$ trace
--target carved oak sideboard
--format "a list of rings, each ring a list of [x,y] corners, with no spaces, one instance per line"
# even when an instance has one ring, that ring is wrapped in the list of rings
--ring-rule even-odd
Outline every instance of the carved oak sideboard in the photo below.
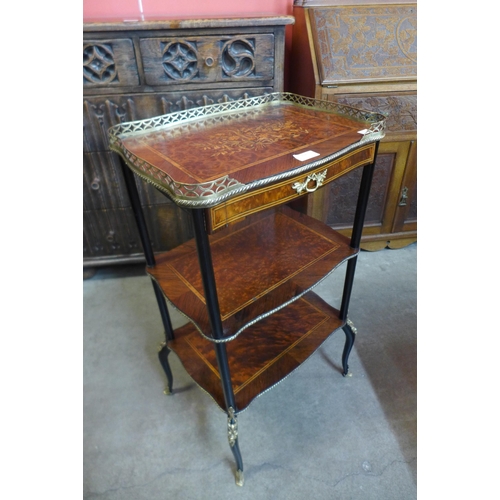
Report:
[[[84,269],[102,265],[144,261],[144,254],[117,157],[108,148],[107,130],[118,123],[143,119],[205,105],[221,103],[283,90],[285,26],[295,22],[292,16],[168,21],[84,23],[83,51],[83,171]],[[139,194],[154,251],[163,251],[173,248],[193,235],[191,218],[170,200],[150,186],[138,181]]]
[[[381,141],[363,233],[362,248],[374,250],[386,247],[399,248],[417,240],[417,166],[416,161],[417,137],[417,3],[359,0],[355,6],[344,0],[295,0],[293,13],[296,21],[293,31],[290,90],[302,95],[333,101],[363,109],[380,112],[387,116],[387,129],[385,138]],[[318,193],[309,201],[308,213],[345,234],[350,234],[349,219],[356,207],[351,201],[359,173],[353,172]]]

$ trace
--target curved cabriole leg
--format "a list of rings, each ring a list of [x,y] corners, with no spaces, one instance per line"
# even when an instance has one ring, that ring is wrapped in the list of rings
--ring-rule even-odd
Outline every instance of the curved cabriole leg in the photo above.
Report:
[[[164,391],[164,394],[171,395],[172,393],[173,376],[169,365],[168,358],[170,351],[167,346],[166,342],[162,342],[159,349],[158,356],[161,364],[165,372],[167,379],[167,387]]]
[[[228,430],[228,440],[235,459],[237,467],[236,474],[236,484],[239,486],[243,486],[244,482],[243,465],[241,454],[239,449],[238,440],[238,427],[237,418],[232,407],[229,407],[228,412],[227,428]]]
[[[348,359],[351,351],[354,344],[355,336],[358,330],[354,326],[352,322],[348,318],[346,325],[344,325],[343,329],[346,335],[346,339],[344,348],[342,356],[343,376],[353,376],[348,371]]]

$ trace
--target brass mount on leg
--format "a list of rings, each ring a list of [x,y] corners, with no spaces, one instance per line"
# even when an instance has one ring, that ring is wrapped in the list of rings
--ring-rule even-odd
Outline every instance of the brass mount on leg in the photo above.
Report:
[[[357,333],[357,329],[354,325],[352,321],[349,319],[347,319],[347,323],[351,330],[354,335],[358,334]]]
[[[238,438],[238,425],[237,418],[232,407],[229,407],[228,412],[227,426],[228,434],[228,441],[232,449],[234,447]],[[242,470],[238,469],[236,471],[236,485],[243,486],[244,482],[244,474]]]
[[[229,407],[228,412],[227,428],[228,430],[228,440],[231,447],[233,447],[238,437],[238,425],[237,418],[234,413],[234,409],[231,407]]]

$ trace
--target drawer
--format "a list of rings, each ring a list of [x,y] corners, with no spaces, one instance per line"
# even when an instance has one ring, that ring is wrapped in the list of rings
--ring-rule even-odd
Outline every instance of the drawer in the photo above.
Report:
[[[108,151],[104,152],[84,153],[83,158],[83,204],[84,210],[97,210],[111,208],[121,208],[130,207],[130,202],[123,177],[121,169],[119,157],[114,153]],[[138,189],[140,200],[143,205],[153,205],[158,204],[171,203],[166,196],[149,184],[144,182],[136,177],[136,182]]]
[[[116,209],[90,210],[83,210],[83,248],[84,258],[91,258],[109,256],[114,256],[118,257],[142,253],[143,249],[132,208],[118,208]],[[154,251],[163,251],[172,249],[189,239],[193,237],[190,214],[183,211],[173,203],[167,201],[164,205],[143,206],[143,211],[151,243]]]
[[[306,174],[302,174],[278,183],[240,195],[220,205],[207,209],[209,222],[211,231],[215,231],[229,223],[234,222],[247,216],[280,204],[287,203],[299,197],[309,193],[358,167],[372,163],[376,145],[370,144],[361,149],[347,154]]]
[[[107,86],[112,87],[135,86],[139,85],[139,78],[135,54],[132,41],[129,39],[112,39],[110,40],[85,40],[83,44],[83,83],[84,89],[88,88],[103,87]]]
[[[196,83],[215,83],[241,81],[255,81],[270,80],[274,78],[274,49],[275,43],[273,34],[257,34],[241,36],[211,36],[176,38],[145,38],[140,40],[140,46],[146,84],[151,85],[168,85]]]

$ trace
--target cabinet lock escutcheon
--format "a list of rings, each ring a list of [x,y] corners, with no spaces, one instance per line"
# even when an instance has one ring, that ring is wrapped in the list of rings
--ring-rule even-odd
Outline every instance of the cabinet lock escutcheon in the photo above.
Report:
[[[408,193],[408,187],[405,186],[402,191],[401,197],[398,205],[401,206],[405,206],[407,205]]]

